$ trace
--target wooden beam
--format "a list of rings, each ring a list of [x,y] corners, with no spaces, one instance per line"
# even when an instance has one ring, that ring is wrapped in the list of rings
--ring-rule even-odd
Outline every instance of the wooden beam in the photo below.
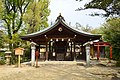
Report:
[[[97,60],[99,60],[100,54],[99,44],[97,47]]]
[[[109,45],[93,45],[96,46],[111,46]]]

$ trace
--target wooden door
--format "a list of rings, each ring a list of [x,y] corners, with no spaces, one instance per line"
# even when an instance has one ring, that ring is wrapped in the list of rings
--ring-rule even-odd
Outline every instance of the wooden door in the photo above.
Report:
[[[59,42],[55,42],[55,47],[56,59],[58,61],[64,61],[65,60],[65,56],[67,43],[66,41],[57,41]]]

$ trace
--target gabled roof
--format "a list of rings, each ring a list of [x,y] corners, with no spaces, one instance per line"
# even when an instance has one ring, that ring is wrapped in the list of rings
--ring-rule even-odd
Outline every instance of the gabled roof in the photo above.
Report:
[[[21,36],[21,39],[26,40],[28,40],[32,38],[34,39],[34,37],[40,36],[44,35],[55,28],[60,24],[64,26],[64,28],[68,29],[70,31],[76,35],[77,33],[78,39],[82,37],[79,36],[86,37],[84,38],[88,37],[88,39],[84,41],[83,42],[91,40],[95,40],[100,38],[101,36],[102,35],[93,34],[82,31],[76,29],[66,23],[64,18],[60,15],[59,15],[56,20],[54,24],[48,27],[43,30],[30,34],[24,35],[26,36]]]

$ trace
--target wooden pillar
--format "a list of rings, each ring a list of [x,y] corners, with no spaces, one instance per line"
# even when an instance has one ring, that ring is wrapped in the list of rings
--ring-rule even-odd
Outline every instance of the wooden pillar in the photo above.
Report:
[[[51,57],[52,49],[51,47],[53,47],[51,45],[52,41],[50,41],[49,44],[49,48],[48,57],[48,61]]]
[[[103,46],[103,47],[104,59],[106,57],[105,50],[105,46]]]
[[[35,53],[36,59],[36,67],[38,67],[38,61],[39,53],[39,49],[37,49]]]
[[[112,46],[110,46],[110,59],[112,59]]]
[[[74,43],[74,61],[76,61],[76,57],[75,46],[75,41]]]
[[[98,43],[97,50],[97,60],[99,60],[100,54],[100,48]]]
[[[49,52],[51,52],[51,40],[49,43]]]
[[[18,55],[18,66],[20,69],[20,55]]]
[[[41,48],[39,44],[39,58],[41,61]]]
[[[82,58],[80,58],[86,60],[86,55],[85,57],[86,53],[85,55],[85,50],[83,46],[83,44],[82,44],[81,48],[82,56],[81,54]]]
[[[90,48],[92,49],[90,49],[91,51],[91,55],[93,59],[94,55],[94,46],[92,44]]]
[[[48,43],[46,41],[46,61],[48,61]]]
[[[71,60],[73,60],[72,49],[72,40],[71,43]]]

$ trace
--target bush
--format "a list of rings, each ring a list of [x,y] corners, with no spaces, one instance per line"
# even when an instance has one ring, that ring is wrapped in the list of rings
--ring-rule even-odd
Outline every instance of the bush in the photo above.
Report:
[[[5,64],[5,60],[0,60],[0,65],[4,65]]]
[[[120,67],[120,57],[116,64],[117,67]]]
[[[0,57],[4,57],[5,56],[5,52],[0,52]]]

